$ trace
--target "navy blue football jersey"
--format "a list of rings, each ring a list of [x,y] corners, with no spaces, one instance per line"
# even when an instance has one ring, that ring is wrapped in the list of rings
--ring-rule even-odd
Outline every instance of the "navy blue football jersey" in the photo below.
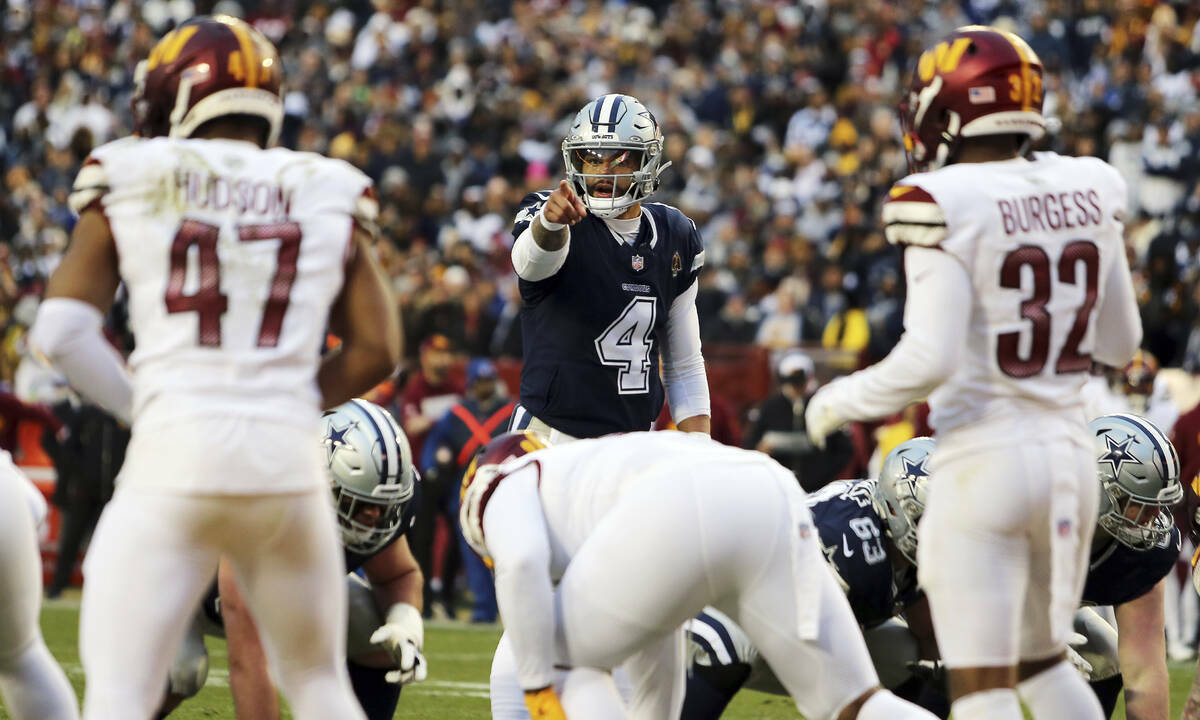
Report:
[[[896,615],[918,597],[915,568],[907,565],[899,574],[891,564],[884,545],[885,521],[876,510],[872,498],[876,482],[872,480],[844,481],[832,482],[809,496],[809,508],[818,531],[827,561],[834,570],[858,622],[864,627],[872,627]]]
[[[1095,556],[1091,560],[1083,594],[1083,603],[1091,605],[1117,605],[1132,601],[1147,593],[1172,570],[1180,555],[1181,535],[1177,527],[1172,527],[1170,535],[1154,548],[1144,551],[1134,550],[1114,539]],[[1096,533],[1104,533],[1098,527]]]
[[[589,214],[571,228],[569,251],[563,267],[550,278],[534,282],[518,279],[523,302],[521,313],[523,352],[519,402],[526,410],[559,431],[582,438],[649,429],[662,408],[664,393],[659,374],[659,356],[672,302],[695,282],[704,257],[701,240],[694,223],[673,206],[644,202],[638,236],[632,245],[617,237],[600,218]],[[513,226],[514,239],[536,218],[550,192],[527,194]]]

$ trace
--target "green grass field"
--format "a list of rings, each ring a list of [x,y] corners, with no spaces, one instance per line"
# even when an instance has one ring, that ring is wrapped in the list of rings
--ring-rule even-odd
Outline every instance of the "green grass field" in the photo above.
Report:
[[[432,622],[426,625],[425,645],[431,672],[426,682],[405,688],[396,717],[407,720],[476,720],[489,718],[488,687],[488,667],[501,630],[495,626],[481,627],[462,624]],[[51,651],[64,666],[78,693],[82,696],[83,680],[77,649],[78,601],[77,597],[47,603],[42,612],[42,628]],[[229,691],[225,645],[221,639],[208,638],[211,669],[206,689],[184,704],[170,717],[182,720],[234,719]],[[769,720],[800,717],[789,699],[748,691],[741,692],[723,717],[732,720]],[[1191,682],[1194,667],[1192,663],[1171,664],[1172,717],[1178,717]],[[10,716],[0,707],[0,720],[7,720]],[[1119,707],[1115,718],[1124,719],[1124,712]],[[284,718],[292,717],[284,710]]]

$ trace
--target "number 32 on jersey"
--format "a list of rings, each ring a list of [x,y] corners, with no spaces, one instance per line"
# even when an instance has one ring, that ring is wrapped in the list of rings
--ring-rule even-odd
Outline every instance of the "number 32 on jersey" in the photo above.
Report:
[[[649,393],[650,354],[653,342],[652,336],[656,318],[656,301],[653,297],[639,296],[632,299],[620,314],[593,343],[601,364],[618,368],[617,381],[619,395]]]

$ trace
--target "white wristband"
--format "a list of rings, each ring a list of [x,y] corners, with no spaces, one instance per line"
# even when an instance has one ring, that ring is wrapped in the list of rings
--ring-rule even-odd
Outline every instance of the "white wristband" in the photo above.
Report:
[[[539,214],[540,222],[545,229],[550,232],[557,232],[567,227],[565,224],[555,223],[547,220],[543,212]]]

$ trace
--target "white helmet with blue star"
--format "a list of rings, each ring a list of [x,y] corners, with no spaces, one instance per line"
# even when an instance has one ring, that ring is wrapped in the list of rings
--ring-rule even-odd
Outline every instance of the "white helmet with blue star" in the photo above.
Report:
[[[600,217],[615,217],[653,194],[659,187],[661,173],[672,163],[664,161],[664,144],[661,129],[653,114],[638,100],[630,95],[608,94],[589,102],[578,112],[562,145],[562,150],[567,180],[591,213]],[[605,172],[619,167],[620,172]]]
[[[344,546],[354,553],[371,554],[384,547],[400,527],[407,507],[414,497],[417,478],[407,437],[387,410],[366,400],[355,399],[325,413],[322,418],[322,444],[325,449],[333,497]]]
[[[935,441],[929,437],[917,437],[899,444],[885,457],[876,486],[876,504],[881,506],[887,521],[888,531],[893,543],[910,562],[916,564],[917,534],[917,525],[923,512],[927,499],[929,478],[928,465],[929,457],[935,447]]]
[[[1128,547],[1139,550],[1148,550],[1165,541],[1173,525],[1170,509],[1184,498],[1180,478],[1180,463],[1175,447],[1157,426],[1144,418],[1130,414],[1111,414],[1094,419],[1089,425],[1094,435],[1099,481],[1102,488],[1098,523],[1101,528]]]

